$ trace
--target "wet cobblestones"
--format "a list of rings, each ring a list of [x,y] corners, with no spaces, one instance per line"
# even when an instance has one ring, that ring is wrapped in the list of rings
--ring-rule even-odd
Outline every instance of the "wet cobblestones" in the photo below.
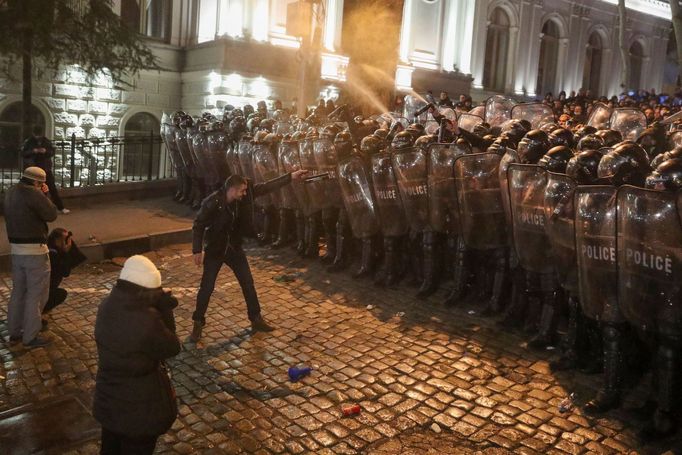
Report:
[[[445,289],[424,302],[413,299],[414,290],[403,286],[397,290],[378,289],[368,281],[355,281],[346,274],[330,275],[318,264],[298,259],[288,250],[249,249],[251,265],[265,318],[278,328],[271,334],[251,334],[239,285],[227,267],[222,270],[208,311],[204,339],[196,346],[189,344],[170,364],[179,401],[179,417],[169,432],[160,439],[157,453],[255,453],[484,454],[656,453],[682,446],[679,438],[643,448],[634,434],[641,425],[623,410],[595,419],[583,415],[579,408],[562,414],[557,405],[571,392],[576,391],[581,402],[591,397],[599,377],[576,374],[551,375],[547,363],[550,354],[527,351],[520,336],[500,331],[491,320],[469,314],[476,304],[450,310],[441,305]],[[0,343],[0,412],[28,403],[65,395],[75,395],[90,406],[97,360],[93,332],[97,305],[113,284],[119,270],[114,264],[83,267],[65,281],[70,298],[50,316],[48,336],[54,342],[49,348],[30,351]],[[180,336],[183,340],[192,328],[191,316],[201,271],[191,263],[189,247],[184,244],[149,254],[162,271],[164,283],[181,301],[175,315]],[[289,382],[287,368],[296,365],[313,366],[312,375],[296,383]],[[89,441],[74,449],[72,453],[98,453],[97,441]],[[363,408],[359,416],[343,417],[341,407],[357,403]],[[10,287],[9,275],[1,274],[0,294],[6,303]],[[274,278],[282,274],[301,273],[293,282],[278,282]],[[6,339],[6,325],[2,321],[0,329]],[[0,317],[5,318],[5,305],[1,306]],[[634,406],[638,398],[630,398],[629,405]]]

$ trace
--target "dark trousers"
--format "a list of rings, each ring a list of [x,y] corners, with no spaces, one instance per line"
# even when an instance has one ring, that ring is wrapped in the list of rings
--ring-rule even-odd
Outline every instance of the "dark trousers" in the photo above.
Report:
[[[50,196],[52,201],[55,205],[59,211],[64,210],[64,206],[56,186],[54,176],[51,170],[46,170],[46,183],[48,187]]]
[[[203,272],[200,287],[197,296],[196,308],[191,319],[205,323],[205,317],[210,297],[214,289],[217,276],[223,264],[223,263],[232,269],[241,287],[247,307],[248,317],[252,322],[260,318],[261,312],[259,303],[251,271],[245,254],[242,248],[229,248],[225,257],[204,255]]]
[[[131,436],[123,435],[112,432],[105,428],[102,428],[101,439],[101,455],[149,455],[153,454],[157,442],[158,436]]]
[[[43,315],[47,313],[65,301],[68,293],[65,289],[61,288],[52,288],[51,286],[49,293],[48,300],[45,306],[42,311]]]

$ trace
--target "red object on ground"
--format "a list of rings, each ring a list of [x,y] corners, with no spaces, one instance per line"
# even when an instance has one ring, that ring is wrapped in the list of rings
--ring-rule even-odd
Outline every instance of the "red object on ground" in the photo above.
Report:
[[[360,405],[356,404],[356,405],[345,407],[342,410],[344,416],[349,416],[358,414],[362,411]]]

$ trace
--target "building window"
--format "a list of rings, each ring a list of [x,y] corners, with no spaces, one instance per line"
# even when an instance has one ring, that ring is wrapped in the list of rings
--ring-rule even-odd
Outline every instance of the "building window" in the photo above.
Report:
[[[122,150],[122,176],[126,178],[139,179],[147,179],[151,165],[151,174],[154,176],[158,175],[159,168],[159,164],[161,160],[161,143],[157,139],[160,129],[160,123],[153,115],[145,112],[141,112],[134,115],[126,122],[124,132],[124,146]]]
[[[642,45],[639,41],[634,41],[629,50],[630,64],[629,85],[631,89],[636,90],[641,89],[641,82],[642,68],[644,57],[644,51]]]
[[[602,40],[598,32],[594,32],[590,35],[586,49],[584,69],[583,75],[582,88],[591,91],[593,95],[598,95],[600,92],[600,79],[602,60]]]
[[[559,28],[553,20],[548,20],[543,26],[540,47],[540,53],[538,65],[538,75],[536,85],[536,96],[542,96],[546,93],[554,90],[556,79],[556,69],[558,61],[559,40],[560,36]]]
[[[0,169],[6,169],[19,168],[21,163],[20,157],[21,153],[20,149],[22,144],[21,131],[21,102],[15,102],[6,107],[0,114]],[[45,128],[46,124],[44,116],[36,107],[32,105],[30,111],[33,126],[39,125]],[[50,132],[46,132],[46,136],[50,136]]]
[[[134,30],[141,34],[151,38],[168,41],[170,37],[172,5],[172,2],[168,0],[121,0],[121,17],[124,23],[126,23],[130,29]]]
[[[497,8],[492,12],[490,23],[487,30],[485,60],[483,80],[483,85],[486,89],[501,92],[505,91],[505,86],[507,59],[509,49],[510,22],[509,17],[505,11],[501,8]]]

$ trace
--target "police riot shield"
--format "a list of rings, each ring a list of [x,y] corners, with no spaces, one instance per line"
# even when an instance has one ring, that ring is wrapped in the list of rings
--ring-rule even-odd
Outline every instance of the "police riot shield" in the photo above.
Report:
[[[457,123],[457,113],[451,108],[443,107],[439,107],[438,110],[440,116],[445,118],[449,120],[454,123]]]
[[[198,170],[205,183],[210,187],[212,187],[218,179],[217,174],[209,159],[206,133],[198,128],[193,128],[190,132],[188,139],[190,145],[190,149],[195,157],[198,165]]]
[[[241,168],[239,157],[239,142],[230,141],[229,146],[226,153],[226,160],[229,170],[230,174],[245,175]]]
[[[461,234],[465,244],[469,248],[479,250],[487,250],[500,248],[507,245],[507,231],[500,187],[500,181],[498,176],[501,157],[493,153],[474,154],[462,155],[455,160],[454,167],[455,188],[457,193],[460,213]]]
[[[552,107],[543,103],[522,103],[514,106],[511,111],[511,119],[527,120],[531,123],[532,129],[536,129],[547,123],[553,123],[555,120],[554,113]]]
[[[485,121],[492,127],[501,125],[506,121],[511,119],[511,113],[512,109],[517,103],[511,99],[501,95],[495,95],[490,97],[486,100],[485,111]]]
[[[573,199],[577,183],[567,175],[548,172],[544,198],[545,228],[551,247],[554,260],[554,269],[560,285],[566,290],[575,295],[578,293],[577,268],[575,250],[575,224]]]
[[[175,126],[171,128],[174,130],[175,142],[184,165],[192,177],[194,177],[194,171],[195,163],[189,148],[188,139],[188,130],[184,128],[176,127]]]
[[[237,155],[239,163],[243,176],[255,182],[255,176],[253,167],[252,156],[252,149],[253,145],[249,139],[242,139],[238,144]]]
[[[276,155],[272,149],[270,144],[256,144],[253,148],[253,152],[252,156],[254,169],[255,179],[257,183],[267,182],[279,176],[279,172]],[[281,198],[279,190],[268,193],[270,194],[255,199],[256,204],[264,206],[273,205],[279,208]]]
[[[458,126],[459,128],[467,131],[472,132],[475,126],[483,123],[483,118],[477,115],[469,113],[461,113],[458,118]]]
[[[619,303],[624,316],[631,324],[645,330],[650,329],[678,333],[682,327],[682,226],[679,215],[681,195],[674,192],[647,190],[630,186],[624,186],[619,189],[617,199],[617,239],[618,295]]]
[[[647,125],[646,117],[641,110],[632,108],[617,108],[613,110],[610,119],[610,128],[620,132],[623,136],[623,140],[628,140],[635,141],[644,130]]]
[[[299,158],[298,145],[298,141],[285,141],[281,142],[278,148],[278,165],[280,174],[290,173],[301,168]],[[286,209],[296,209],[303,208],[303,204],[299,204],[299,198],[305,195],[305,190],[300,182],[294,181],[292,184],[284,186],[281,190],[281,208]],[[301,191],[302,195],[296,193]]]
[[[435,121],[436,120],[430,120],[424,123],[424,130],[425,134],[433,135],[437,134],[440,127],[440,123]]]
[[[228,135],[224,130],[220,129],[220,130],[209,131],[206,136],[207,142],[207,149],[209,157],[209,161],[214,171],[214,175],[216,179],[214,183],[217,185],[222,184],[227,177],[232,174],[228,162],[228,151],[230,147],[230,143]]]
[[[175,127],[171,122],[170,117],[164,111],[162,118],[161,129],[160,133],[163,141],[168,151],[168,155],[172,164],[176,169],[183,165],[175,140],[175,135],[173,129]]]
[[[681,147],[682,145],[682,131],[677,131],[673,133],[672,133],[669,138],[669,142],[673,148],[676,147]]]
[[[283,136],[287,134],[293,133],[295,129],[293,125],[290,122],[286,121],[277,121],[274,125],[273,129],[273,133]]]
[[[547,184],[547,175],[544,169],[536,165],[513,163],[508,167],[508,188],[512,219],[512,235],[514,247],[521,266],[527,271],[545,274],[553,272],[553,262],[552,251],[545,227],[545,214],[544,205],[545,191]]]
[[[508,187],[508,169],[510,165],[519,161],[517,151],[510,148],[506,148],[506,152],[502,157],[499,168],[499,173],[500,187],[502,190],[501,196],[507,225],[510,229],[507,233],[511,233],[511,226],[513,222]]]
[[[330,207],[330,203],[326,197],[326,182],[322,180],[312,180],[304,185],[307,196],[307,213],[312,214]],[[299,149],[299,157],[301,168],[308,171],[309,176],[318,175],[320,172],[315,159],[313,140],[306,139],[300,142]]]
[[[576,248],[580,303],[584,313],[590,319],[611,322],[622,322],[623,318],[618,306],[617,297],[616,234],[616,187],[599,185],[595,186],[577,186],[574,196]]]
[[[404,209],[406,218],[411,229],[416,232],[424,231],[428,225],[428,196],[427,173],[427,156],[420,149],[412,147],[393,154],[392,159],[394,172]]]
[[[454,144],[431,144],[428,151],[428,171],[427,184],[429,219],[429,224],[432,230],[443,233],[458,234],[460,230],[459,211],[457,196],[454,183],[454,163],[457,157],[465,154],[465,150]]]
[[[363,161],[359,156],[352,156],[339,163],[337,167],[338,182],[347,214],[350,221],[353,236],[362,239],[369,238],[379,233],[379,225],[378,214],[370,183]]]
[[[480,106],[473,107],[468,113],[468,114],[477,116],[483,118],[485,117],[485,105],[478,105]]]
[[[597,129],[605,129],[609,128],[609,121],[613,110],[606,105],[602,103],[596,103],[593,109],[587,122],[587,125],[593,127]]]
[[[387,152],[371,156],[372,169],[371,176],[375,197],[380,217],[379,219],[382,234],[387,237],[398,237],[407,234],[408,227],[397,183],[393,169],[391,154]]]
[[[339,208],[343,206],[343,203],[336,173],[337,169],[337,157],[336,150],[331,140],[323,138],[313,140],[313,147],[314,157],[318,171],[321,173],[329,173],[329,178],[320,182],[320,186],[323,190],[326,203],[328,207],[335,207]]]
[[[414,114],[427,105],[427,102],[419,97],[408,95],[404,96],[404,112],[401,114],[405,117],[414,118],[414,121],[422,124],[427,121],[428,116],[428,112],[424,112],[416,118]]]

